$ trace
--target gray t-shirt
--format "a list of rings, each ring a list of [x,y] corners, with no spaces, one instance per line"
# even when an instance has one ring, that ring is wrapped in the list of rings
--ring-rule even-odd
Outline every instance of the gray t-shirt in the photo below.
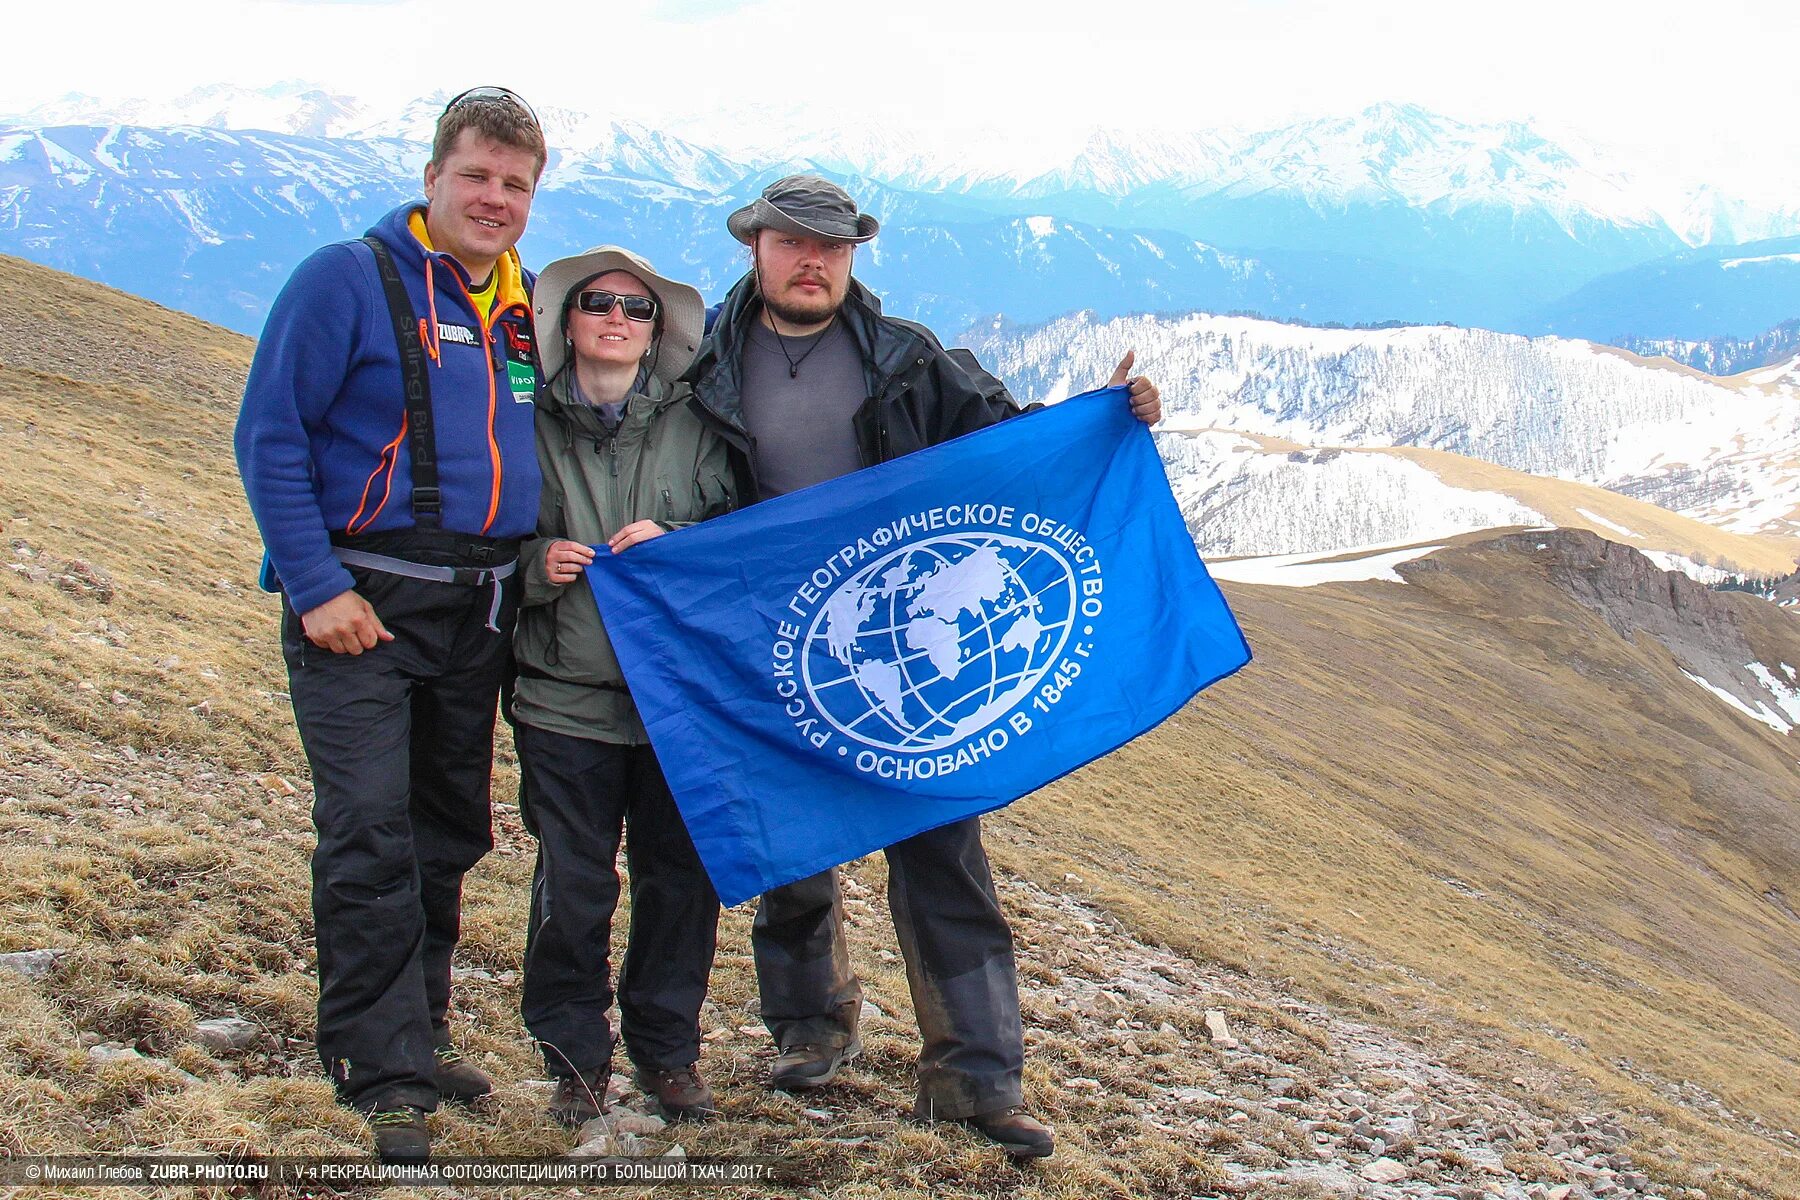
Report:
[[[784,494],[857,470],[862,464],[851,418],[866,399],[866,382],[860,351],[840,320],[815,336],[784,338],[786,354],[774,333],[758,320],[752,322],[743,346],[741,394],[744,423],[754,443],[758,487],[765,497]],[[790,360],[799,364],[797,374],[790,375]]]

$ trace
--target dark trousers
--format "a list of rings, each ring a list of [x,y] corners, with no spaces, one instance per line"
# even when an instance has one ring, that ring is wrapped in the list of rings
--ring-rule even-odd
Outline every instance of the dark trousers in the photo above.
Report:
[[[308,643],[290,606],[284,606],[283,643],[294,713],[314,780],[317,845],[312,862],[313,902],[319,978],[317,1051],[342,1101],[369,1112],[403,1103],[436,1108],[434,1046],[447,1042],[451,955],[459,933],[462,876],[492,847],[489,804],[496,700],[509,658],[516,591],[508,580],[497,633],[487,627],[492,590],[354,570],[358,589],[396,639],[357,656],[335,654]]]
[[[516,729],[527,821],[540,843],[531,899],[521,1007],[524,1023],[543,1050],[548,1071],[555,1077],[588,1072],[611,1061],[613,1040],[607,1012],[615,997],[610,966],[611,924],[620,894],[616,862],[623,829],[630,880],[630,928],[617,990],[622,1038],[632,1063],[649,1070],[688,1066],[700,1057],[699,1017],[715,952],[719,902],[651,748],[571,737],[521,723]]]
[[[923,1043],[917,1066],[917,1110],[923,1116],[953,1119],[992,1111],[1022,1102],[1023,1039],[1012,935],[997,900],[977,818],[968,818],[896,843],[885,851],[889,866],[888,897]],[[845,1046],[855,1035],[862,994],[849,962],[835,869],[764,894],[753,924],[752,937],[764,1022],[780,1046],[811,1042]]]

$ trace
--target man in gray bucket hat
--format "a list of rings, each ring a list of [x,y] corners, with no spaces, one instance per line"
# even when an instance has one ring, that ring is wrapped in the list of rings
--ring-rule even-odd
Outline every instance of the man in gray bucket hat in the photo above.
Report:
[[[749,247],[752,267],[728,294],[686,378],[694,386],[696,406],[733,447],[739,497],[745,502],[794,491],[992,425],[1021,411],[1005,387],[965,350],[946,350],[925,326],[883,314],[878,299],[851,276],[854,247],[875,237],[880,225],[840,187],[815,175],[792,175],[777,181],[727,219],[730,234]],[[1052,1153],[1053,1135],[1022,1103],[1023,1038],[1012,936],[996,895],[977,818],[971,817],[888,846],[890,905],[923,1043],[917,1066],[916,1117],[960,1121],[1022,1159]],[[771,891],[762,898],[752,929],[762,1015],[779,1048],[770,1084],[790,1092],[823,1086],[859,1051],[860,988],[850,965],[835,869]],[[1148,423],[1162,415],[1157,388],[1146,378],[1129,379],[1129,352],[1109,382],[1130,385],[1130,407]]]

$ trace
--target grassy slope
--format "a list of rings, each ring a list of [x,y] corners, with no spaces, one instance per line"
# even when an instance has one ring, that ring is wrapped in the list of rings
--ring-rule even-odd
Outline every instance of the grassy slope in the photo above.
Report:
[[[1643,1137],[1678,1179],[1692,1163],[1724,1161],[1716,1190],[1800,1195],[1795,1158],[1750,1123],[1800,1127],[1800,925],[1763,894],[1800,895],[1794,757],[1786,744],[1687,682],[1655,643],[1626,644],[1521,556],[1476,543],[1409,585],[1230,591],[1259,659],[1154,734],[1000,815],[988,841],[1000,866],[1057,888],[1089,893],[1146,939],[1223,961],[1420,1033],[1474,1070],[1526,1079],[1552,1108],[1593,1087],[1650,1118]],[[304,1044],[311,1022],[304,796],[285,797],[274,773],[303,782],[273,646],[274,605],[249,589],[257,551],[229,461],[229,425],[249,344],[184,317],[3,258],[0,281],[31,310],[0,327],[0,519],[35,555],[0,576],[0,709],[8,783],[0,791],[0,950],[77,945],[53,986],[0,988],[0,1145],[13,1150],[185,1146],[352,1150],[363,1141],[355,1120],[334,1107]],[[1079,1102],[1056,1089],[1061,1077],[1118,1073],[1052,1006],[1033,1000],[1032,1095],[1060,1117],[1064,1146],[1050,1172],[1023,1177],[959,1134],[897,1125],[910,1049],[904,993],[878,897],[852,906],[860,968],[883,1009],[867,1064],[850,1075],[826,1128],[756,1086],[767,1045],[752,1032],[744,912],[726,915],[706,1062],[732,1118],[687,1146],[694,1153],[749,1149],[807,1153],[843,1194],[1183,1195],[1212,1171],[1190,1143],[1150,1136],[1118,1155],[1102,1101]],[[471,1048],[507,1084],[492,1115],[439,1121],[447,1150],[556,1151],[564,1137],[536,1119],[535,1067],[514,1011],[530,844],[517,825],[503,758],[496,852],[471,877],[462,964],[499,976],[458,985]],[[192,1019],[227,1010],[255,1016],[274,1039],[239,1059],[213,1060],[185,1040]],[[207,1081],[197,1089],[155,1065],[94,1066],[78,1049],[82,1035],[138,1043]],[[1741,598],[1766,661],[1800,662],[1790,614]],[[119,590],[109,605],[56,586],[71,558],[109,571]],[[1740,1115],[1726,1119],[1668,1087],[1687,1079]],[[1023,955],[1064,960],[1082,949],[1066,943]],[[878,893],[879,858],[856,875]]]

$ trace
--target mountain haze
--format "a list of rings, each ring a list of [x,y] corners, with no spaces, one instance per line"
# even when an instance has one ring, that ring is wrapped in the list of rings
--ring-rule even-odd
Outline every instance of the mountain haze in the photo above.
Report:
[[[1722,261],[1759,256],[1722,250],[1739,242],[1800,236],[1800,206],[1760,205],[1704,185],[1646,179],[1595,147],[1552,140],[1521,124],[1472,125],[1410,105],[1378,104],[1358,113],[1265,130],[1073,131],[1046,149],[1045,131],[971,131],[957,153],[930,137],[867,125],[835,129],[814,115],[749,108],[697,118],[543,110],[553,153],[522,250],[531,265],[605,241],[629,242],[660,263],[678,264],[714,299],[740,271],[721,218],[775,175],[818,169],[848,182],[887,226],[862,269],[901,315],[933,323],[947,336],[995,312],[1030,323],[1088,307],[1109,316],[1142,309],[1240,311],[1316,323],[1447,322],[1523,332],[1578,329],[1593,336],[1690,337],[1753,333],[1795,313],[1785,277],[1775,268],[1725,270],[1709,283],[1712,326],[1695,332],[1695,315],[1644,298],[1635,308],[1614,293],[1645,265],[1699,248]],[[0,249],[114,283],[253,333],[282,277],[318,242],[360,234],[389,206],[416,193],[432,123],[448,96],[423,97],[391,113],[299,82],[254,92],[214,84],[170,100],[108,103],[72,95],[0,121]]]

